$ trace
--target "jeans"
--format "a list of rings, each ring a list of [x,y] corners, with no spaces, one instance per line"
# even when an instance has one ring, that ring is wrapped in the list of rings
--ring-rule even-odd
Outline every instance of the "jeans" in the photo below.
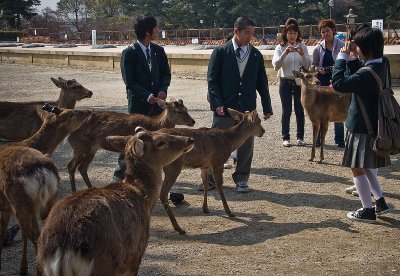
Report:
[[[290,140],[290,119],[292,112],[292,101],[294,105],[294,109],[296,117],[297,129],[297,139],[304,140],[304,132],[305,120],[304,111],[303,107],[301,103],[301,88],[296,84],[295,80],[282,78],[280,80],[279,91],[282,107],[282,115],[281,119],[282,129],[282,140]]]

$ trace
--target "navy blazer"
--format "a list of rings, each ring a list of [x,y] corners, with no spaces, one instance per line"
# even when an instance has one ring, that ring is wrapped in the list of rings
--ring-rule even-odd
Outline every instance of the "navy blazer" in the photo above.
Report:
[[[150,42],[152,66],[151,72],[150,70],[144,54],[138,43],[136,43],[123,50],[121,57],[121,62],[120,66],[123,80],[126,86],[127,94],[128,98],[132,98],[135,106],[144,105],[146,110],[151,106],[147,101],[148,97],[152,94],[157,97],[160,90],[166,93],[166,94],[171,81],[171,75],[167,57],[163,48],[153,43]]]
[[[223,106],[226,108],[232,108],[241,112],[256,110],[256,100],[257,96],[256,91],[257,90],[261,98],[263,113],[272,113],[272,108],[263,56],[260,51],[253,46],[249,45],[250,52],[246,66],[241,79],[232,41],[230,39],[226,44],[219,46],[213,50],[209,63],[207,76],[208,84],[208,94],[210,101],[211,109],[215,112],[216,107]]]
[[[344,93],[353,93],[348,112],[348,116],[346,120],[346,128],[353,133],[368,133],[367,127],[364,121],[362,113],[355,95],[360,97],[365,106],[374,131],[377,132],[378,118],[378,111],[379,87],[377,82],[372,74],[366,70],[359,70],[361,67],[361,62],[357,60],[347,62],[344,60],[337,60],[333,69],[332,82],[332,86],[336,91]],[[372,63],[368,64],[381,78],[384,81],[386,77],[387,64],[384,62],[382,63]],[[345,71],[350,72],[349,76]]]

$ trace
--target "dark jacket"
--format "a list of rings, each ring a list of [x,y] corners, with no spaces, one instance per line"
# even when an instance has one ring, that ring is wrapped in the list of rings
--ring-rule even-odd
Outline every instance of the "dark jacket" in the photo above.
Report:
[[[347,62],[344,60],[337,60],[333,69],[332,82],[332,86],[336,91],[344,93],[353,93],[348,112],[348,116],[346,120],[346,128],[353,133],[363,133],[367,134],[368,130],[364,121],[362,113],[356,98],[356,94],[360,97],[365,106],[366,109],[375,133],[377,132],[378,112],[378,97],[380,92],[379,89],[378,84],[372,74],[365,70],[357,70],[362,67],[360,61],[356,60]],[[386,63],[384,58],[384,63],[371,63],[367,65],[370,67],[384,80],[386,75]],[[349,75],[345,73],[347,68]]]
[[[139,44],[136,43],[124,49],[122,53],[120,66],[123,80],[126,86],[128,101],[128,107],[129,113],[139,113],[148,115],[152,108],[158,108],[158,105],[151,105],[146,101],[151,93],[157,98],[159,91],[167,92],[171,79],[171,75],[167,57],[163,48],[153,43],[150,43],[152,64],[152,70],[150,71],[146,58]]]
[[[221,106],[232,108],[241,112],[256,110],[256,89],[261,97],[263,112],[264,114],[268,113],[272,114],[272,110],[267,78],[265,70],[263,55],[254,46],[249,45],[251,51],[248,60],[245,70],[241,79],[232,41],[230,41],[225,44],[214,49],[211,56],[208,67],[208,94],[210,101],[211,108],[214,112],[217,107]]]

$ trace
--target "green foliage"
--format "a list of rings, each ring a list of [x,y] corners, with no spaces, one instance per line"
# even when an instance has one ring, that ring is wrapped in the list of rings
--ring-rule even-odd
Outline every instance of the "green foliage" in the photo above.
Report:
[[[40,5],[40,0],[0,0],[0,11],[2,11],[1,15],[1,19],[5,20],[11,28],[17,28],[20,26],[20,22],[21,16],[25,18],[29,19],[36,14],[34,8],[34,6]]]

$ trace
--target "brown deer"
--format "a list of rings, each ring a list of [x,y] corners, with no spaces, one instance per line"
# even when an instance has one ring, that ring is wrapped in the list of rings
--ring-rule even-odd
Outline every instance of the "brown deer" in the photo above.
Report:
[[[9,141],[20,141],[29,138],[39,129],[42,124],[42,122],[39,116],[36,112],[35,106],[39,105],[41,107],[44,103],[49,102],[53,105],[63,108],[74,109],[77,101],[91,97],[93,93],[73,79],[71,80],[66,80],[60,77],[57,79],[51,78],[54,84],[61,89],[59,97],[57,101],[45,101],[23,102],[0,102],[0,138]]]
[[[23,246],[20,274],[26,274],[28,269],[27,260],[27,239],[31,240],[36,249],[37,240],[39,236],[39,230],[37,216],[41,215],[42,220],[46,218],[54,201],[59,180],[57,168],[51,159],[45,155],[53,152],[58,143],[64,139],[69,133],[79,127],[81,123],[90,116],[90,111],[83,111],[67,109],[57,115],[53,114],[45,114],[46,112],[38,112],[42,117],[44,122],[39,131],[29,139],[0,147],[0,209],[1,221],[0,244],[0,257],[2,250],[4,241],[11,214],[16,216],[22,230]]]
[[[319,86],[320,82],[316,76],[316,72],[303,70],[305,72],[293,71],[294,76],[301,79],[301,102],[313,126],[313,139],[311,155],[309,161],[313,161],[315,157],[315,153],[316,141],[319,130],[321,134],[320,153],[320,159],[318,163],[322,163],[324,159],[324,149],[325,139],[328,129],[329,122],[342,122],[346,120],[349,105],[351,98],[351,94],[344,94],[337,92],[330,86]]]
[[[97,151],[101,148],[112,151],[106,140],[106,136],[123,136],[132,134],[135,128],[139,126],[143,127],[149,130],[157,130],[164,127],[168,128],[180,125],[193,126],[196,122],[188,113],[187,109],[184,105],[182,100],[168,102],[158,99],[158,105],[164,109],[162,113],[158,116],[150,117],[139,114],[127,114],[105,111],[94,111],[92,118],[85,123],[76,131],[69,136],[68,140],[73,150],[74,156],[68,165],[68,169],[72,191],[76,191],[75,178],[75,172],[77,168],[87,186],[92,187],[87,171],[89,166],[93,159]]]
[[[159,197],[162,180],[162,168],[173,161],[181,155],[191,150],[194,142],[191,137],[173,136],[158,131],[152,132],[140,129],[135,136],[115,136],[106,138],[109,145],[117,151],[125,151],[125,157],[127,168],[126,177],[122,183],[113,183],[103,188],[89,189],[76,192],[58,201],[52,209],[44,225],[39,239],[37,256],[38,272],[47,275],[137,275],[140,263],[148,243],[151,213]]]
[[[177,178],[182,170],[188,168],[200,168],[202,181],[204,186],[204,199],[202,208],[205,213],[209,213],[207,202],[208,178],[208,173],[210,169],[214,177],[215,183],[221,198],[225,212],[230,218],[235,216],[230,210],[225,197],[222,187],[224,163],[229,159],[231,152],[241,146],[249,137],[254,136],[262,137],[265,131],[261,124],[261,120],[258,115],[256,110],[244,114],[232,109],[228,109],[229,113],[235,120],[240,122],[236,125],[227,129],[206,128],[194,129],[181,128],[169,129],[163,129],[160,131],[173,135],[180,135],[192,137],[195,141],[194,147],[192,151],[183,155],[172,163],[164,168],[165,175],[160,195],[160,199],[168,215],[175,230],[182,235],[186,233],[178,224],[168,202],[168,194],[171,188],[175,183]]]

